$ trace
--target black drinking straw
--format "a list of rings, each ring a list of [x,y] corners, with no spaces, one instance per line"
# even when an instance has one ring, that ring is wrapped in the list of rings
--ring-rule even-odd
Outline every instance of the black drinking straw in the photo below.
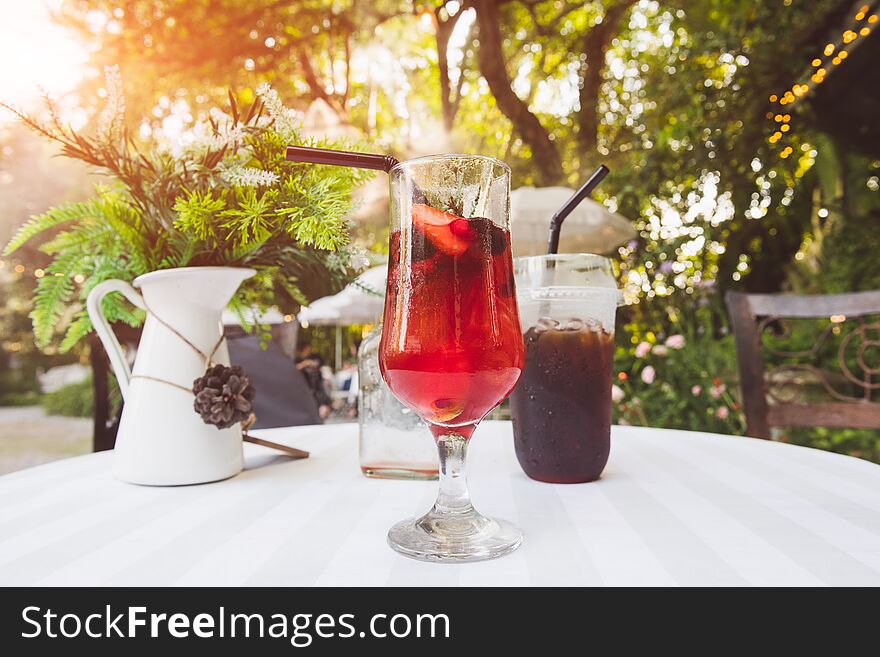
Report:
[[[589,196],[610,171],[603,163],[597,169],[587,180],[563,205],[553,216],[550,223],[547,254],[556,254],[558,251],[561,228],[564,221],[567,217],[583,200]]]
[[[389,155],[362,153],[298,146],[286,146],[286,159],[289,161],[377,170],[390,173],[391,169],[400,164],[397,159]],[[418,185],[412,183],[411,194],[414,203],[426,203],[424,194]]]
[[[286,146],[286,159],[290,161],[378,170],[388,172],[399,163],[397,159],[388,155],[361,153],[296,146]]]

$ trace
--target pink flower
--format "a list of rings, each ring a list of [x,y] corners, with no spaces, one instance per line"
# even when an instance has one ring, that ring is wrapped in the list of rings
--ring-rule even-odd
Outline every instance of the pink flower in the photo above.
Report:
[[[724,420],[729,417],[729,409],[725,406],[720,406],[716,411],[716,415],[719,419]]]
[[[639,343],[635,349],[635,356],[638,358],[643,358],[649,354],[651,350],[651,344],[643,341]]]
[[[695,385],[691,388],[691,392],[693,396],[698,396],[700,395],[702,391],[702,387],[699,385]]]
[[[686,342],[684,336],[679,334],[675,334],[668,337],[664,344],[671,349],[682,349],[685,345]]]
[[[667,347],[663,345],[657,345],[653,347],[652,352],[653,353],[658,356],[664,356],[668,355],[669,351]]]
[[[656,371],[652,366],[648,365],[641,372],[641,380],[645,383],[651,385],[655,379],[656,375]]]
[[[613,402],[618,403],[624,399],[625,395],[624,391],[620,387],[616,385],[612,385],[611,396]]]
[[[717,385],[713,385],[710,389],[710,395],[716,399],[720,397],[726,390],[726,386],[723,382]]]

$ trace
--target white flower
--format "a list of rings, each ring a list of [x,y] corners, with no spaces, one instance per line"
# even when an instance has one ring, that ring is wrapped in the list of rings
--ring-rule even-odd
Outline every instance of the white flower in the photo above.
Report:
[[[360,271],[366,268],[370,263],[370,262],[366,255],[366,251],[361,248],[356,248],[351,251],[350,258],[350,267],[356,271]]]
[[[287,139],[293,139],[297,133],[297,127],[295,119],[295,113],[291,110],[285,107],[277,91],[272,88],[269,84],[264,82],[257,87],[255,91],[257,95],[266,107],[269,115],[274,121],[274,130]]]
[[[245,148],[239,148],[238,152],[234,155],[230,152],[240,145],[245,135],[243,127],[232,123],[231,118],[219,111],[210,113],[216,122],[216,130],[208,121],[198,121],[188,130],[181,135],[177,144],[171,149],[175,157],[188,157],[192,159],[197,159],[212,151],[217,152],[225,148],[229,151],[224,159],[225,163],[233,160],[246,161],[250,158],[250,154]]]
[[[278,174],[252,167],[234,166],[225,170],[220,174],[222,179],[226,182],[233,185],[243,187],[248,187],[271,186],[278,182],[279,178]]]
[[[107,102],[98,119],[97,132],[102,139],[115,139],[121,137],[121,131],[125,110],[125,101],[121,76],[118,65],[104,67],[105,87],[107,94]]]
[[[726,385],[722,383],[718,385],[713,385],[710,389],[710,395],[714,398],[719,398],[726,390]]]
[[[652,366],[648,365],[642,370],[641,375],[641,380],[645,383],[649,385],[653,383],[655,379],[656,375],[656,371]]]
[[[644,358],[651,350],[651,344],[643,341],[639,343],[635,349],[635,356],[638,358]]]
[[[652,351],[655,355],[663,357],[669,354],[669,350],[666,346],[662,345],[657,345],[653,347]]]
[[[685,346],[686,342],[684,336],[679,334],[675,334],[668,337],[664,344],[669,348],[674,349],[681,349]]]
[[[624,391],[620,387],[616,385],[612,385],[611,396],[613,402],[618,403],[624,399],[625,395]]]
[[[232,122],[232,117],[222,110],[216,107],[212,107],[209,111],[209,115],[218,125],[230,123]]]

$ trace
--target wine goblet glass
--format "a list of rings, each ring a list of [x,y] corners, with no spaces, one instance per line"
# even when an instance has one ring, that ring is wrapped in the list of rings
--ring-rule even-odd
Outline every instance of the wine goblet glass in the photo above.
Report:
[[[516,299],[509,231],[510,170],[503,162],[483,156],[441,155],[402,162],[391,169],[392,218],[386,302],[380,352],[381,372],[393,394],[428,422],[440,454],[440,486],[436,503],[426,515],[394,524],[387,537],[392,548],[406,556],[428,561],[474,561],[494,558],[515,550],[522,542],[522,533],[510,523],[485,517],[474,510],[468,491],[465,470],[467,446],[478,423],[513,390],[524,366],[524,350]]]

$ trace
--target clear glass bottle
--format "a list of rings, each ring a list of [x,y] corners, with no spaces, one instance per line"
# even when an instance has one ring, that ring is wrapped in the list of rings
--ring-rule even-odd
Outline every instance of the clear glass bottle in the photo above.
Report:
[[[436,479],[438,475],[438,453],[433,438],[424,422],[413,412],[397,400],[387,387],[379,368],[379,348],[382,327],[381,323],[364,338],[358,352],[358,407],[360,458],[361,471],[368,477],[400,479]]]

